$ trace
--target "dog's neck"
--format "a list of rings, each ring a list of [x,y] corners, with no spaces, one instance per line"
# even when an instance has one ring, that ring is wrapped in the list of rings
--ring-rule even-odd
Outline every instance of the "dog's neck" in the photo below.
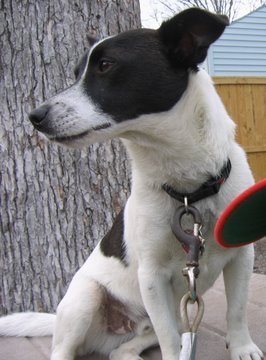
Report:
[[[162,184],[166,183],[183,191],[192,191],[201,184],[208,180],[210,176],[217,176],[228,159],[232,142],[234,138],[234,126],[214,88],[211,80],[207,74],[202,70],[197,73],[190,74],[189,86],[181,99],[170,111],[163,113],[143,116],[138,119],[136,129],[126,132],[123,136],[125,144],[132,160],[132,176],[134,181],[139,178],[151,186],[161,188]]]

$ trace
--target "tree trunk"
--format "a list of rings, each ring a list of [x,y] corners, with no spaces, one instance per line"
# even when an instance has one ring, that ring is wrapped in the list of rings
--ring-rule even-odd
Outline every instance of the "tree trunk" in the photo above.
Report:
[[[0,212],[0,313],[29,310],[42,311],[54,311],[74,274],[91,252],[95,245],[111,225],[113,219],[125,202],[128,195],[129,183],[128,163],[125,152],[118,141],[113,141],[103,145],[95,145],[83,150],[70,150],[61,148],[42,139],[33,128],[27,118],[27,113],[46,99],[72,83],[74,66],[86,48],[88,33],[104,36],[140,26],[140,12],[138,0],[56,0],[52,1],[34,0],[11,0],[1,2],[0,21],[0,138],[1,169],[0,178]]]

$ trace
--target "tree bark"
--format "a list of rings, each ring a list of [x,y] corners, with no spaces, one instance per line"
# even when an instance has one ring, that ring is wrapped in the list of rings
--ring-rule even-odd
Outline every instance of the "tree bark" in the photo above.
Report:
[[[103,145],[95,145],[83,150],[67,150],[46,141],[34,130],[27,118],[27,114],[46,99],[72,83],[74,66],[83,53],[87,45],[87,33],[92,33],[101,37],[129,29],[140,27],[140,12],[138,0],[56,0],[52,1],[34,0],[10,0],[1,2],[0,10],[0,138],[1,169],[0,179],[0,313],[29,310],[40,311],[54,311],[74,274],[91,252],[95,245],[110,227],[114,217],[125,203],[129,189],[129,172],[128,161],[124,150],[118,141],[113,141]]]

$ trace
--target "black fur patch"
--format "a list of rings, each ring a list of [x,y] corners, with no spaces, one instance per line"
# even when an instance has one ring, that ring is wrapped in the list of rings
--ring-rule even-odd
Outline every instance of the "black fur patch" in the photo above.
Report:
[[[128,31],[107,39],[95,46],[89,56],[89,61],[84,80],[82,85],[85,92],[103,113],[110,115],[116,122],[134,119],[141,115],[168,111],[178,102],[187,87],[189,69],[196,70],[198,65],[206,58],[208,48],[221,34],[228,24],[228,20],[225,16],[217,15],[195,8],[191,8],[184,11],[164,23],[158,30],[142,29]]]
[[[180,98],[187,87],[188,77],[187,69],[183,66],[176,65],[171,64],[167,58],[164,47],[160,39],[159,34],[154,30],[140,29],[123,33],[99,43],[92,51],[90,55],[89,62],[83,82],[83,90],[104,113],[109,115],[117,122],[134,119],[141,115],[161,112],[166,111],[173,107]]]
[[[100,246],[101,250],[105,256],[110,257],[115,257],[122,261],[126,266],[125,257],[125,252],[123,239],[124,235],[124,208],[117,216],[112,227],[109,231],[101,241]]]

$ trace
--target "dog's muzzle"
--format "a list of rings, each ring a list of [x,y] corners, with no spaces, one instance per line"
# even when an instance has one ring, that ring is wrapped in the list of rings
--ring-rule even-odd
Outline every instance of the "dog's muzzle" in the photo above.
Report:
[[[79,141],[83,140],[93,133],[99,132],[108,128],[113,124],[105,119],[105,123],[95,123],[95,126],[90,125],[89,127],[85,120],[79,116],[71,106],[66,106],[65,103],[57,101],[57,102],[50,104],[44,104],[34,110],[29,114],[29,118],[35,129],[42,133],[50,140],[69,146],[80,146]],[[97,116],[97,112],[93,115]]]

